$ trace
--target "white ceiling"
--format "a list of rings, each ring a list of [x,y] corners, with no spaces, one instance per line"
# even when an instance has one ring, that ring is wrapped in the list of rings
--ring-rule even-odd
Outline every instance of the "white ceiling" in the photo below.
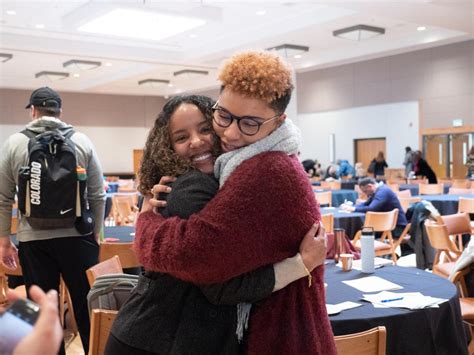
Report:
[[[305,71],[461,41],[474,38],[474,0],[334,1],[220,1],[208,0],[194,1],[124,0],[119,1],[97,0],[88,1],[82,0],[0,0],[0,52],[14,54],[12,59],[0,65],[0,88],[33,89],[43,85],[49,85],[60,91],[138,95],[170,95],[181,92],[194,92],[217,88],[216,74],[221,61],[238,50],[270,48],[285,43],[309,46],[310,50],[300,59],[288,58],[298,73]],[[110,6],[130,7],[202,18],[206,20],[206,25],[161,41],[142,41],[80,33],[76,30],[83,21]],[[385,35],[359,42],[332,37],[332,31],[357,24],[364,24],[386,28]],[[75,72],[63,68],[62,63],[72,59],[102,61],[101,68],[80,72],[78,78],[71,76]],[[184,69],[209,70],[209,76],[185,79],[173,78],[173,72]],[[35,77],[35,73],[45,70],[71,73],[69,78],[53,82]],[[171,80],[172,85],[155,88],[140,87],[136,82],[148,78]],[[417,31],[418,26],[426,26],[426,31]],[[259,10],[265,10],[265,15],[256,15]]]

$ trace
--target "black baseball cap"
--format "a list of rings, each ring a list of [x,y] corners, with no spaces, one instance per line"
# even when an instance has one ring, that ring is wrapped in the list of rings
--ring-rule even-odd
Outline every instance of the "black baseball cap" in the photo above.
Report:
[[[52,89],[48,87],[41,87],[32,92],[28,105],[24,108],[29,109],[32,105],[36,107],[52,108],[59,109],[61,108],[62,101],[58,93]]]

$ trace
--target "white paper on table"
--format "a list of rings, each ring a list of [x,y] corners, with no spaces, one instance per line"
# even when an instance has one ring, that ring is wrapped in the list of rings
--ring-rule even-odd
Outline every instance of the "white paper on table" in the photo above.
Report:
[[[341,213],[345,213],[349,214],[353,212],[347,210],[339,209],[338,212]]]
[[[386,259],[378,257],[375,257],[374,260],[374,268],[379,268],[385,265],[393,265],[393,261],[390,259]],[[352,268],[356,270],[361,270],[361,259],[357,260],[353,260],[352,264]]]
[[[329,315],[332,315],[337,314],[344,310],[355,308],[363,305],[358,303],[347,301],[342,303],[331,305],[333,304],[326,304],[327,311]]]
[[[342,281],[342,282],[363,292],[377,292],[391,290],[395,290],[402,289],[403,287],[384,279],[377,276],[370,276],[364,277],[359,279],[353,280]]]
[[[366,300],[372,303],[375,308],[397,308],[418,309],[430,307],[435,308],[439,307],[439,303],[440,304],[447,301],[447,299],[436,298],[430,296],[426,296],[419,292],[398,293],[383,291],[377,294],[365,294],[362,299]],[[382,300],[394,300],[387,302],[382,302]],[[401,297],[403,299],[396,300]]]

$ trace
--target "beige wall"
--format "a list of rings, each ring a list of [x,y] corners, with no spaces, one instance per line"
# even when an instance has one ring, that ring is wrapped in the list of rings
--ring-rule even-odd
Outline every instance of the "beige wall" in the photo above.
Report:
[[[355,63],[309,72],[297,74],[298,102],[298,114],[337,110],[361,106],[376,105],[386,103],[418,100],[421,106],[420,128],[450,127],[453,119],[462,118],[465,125],[474,125],[474,40],[366,61]]]

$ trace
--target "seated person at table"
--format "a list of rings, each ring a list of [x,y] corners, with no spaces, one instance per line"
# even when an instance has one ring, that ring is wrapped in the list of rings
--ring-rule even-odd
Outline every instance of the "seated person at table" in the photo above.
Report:
[[[366,194],[368,198],[365,202],[352,206],[345,204],[341,205],[341,209],[353,212],[360,212],[364,213],[369,211],[374,212],[389,212],[396,208],[399,210],[396,228],[392,232],[393,238],[397,238],[400,236],[407,224],[407,219],[398,199],[398,198],[395,194],[389,187],[382,183],[378,183],[372,178],[364,178],[359,181],[359,186],[362,192]]]
[[[337,163],[339,166],[339,177],[343,177],[341,178],[348,177],[353,177],[355,174],[355,170],[353,166],[348,162],[348,160],[343,159],[339,159],[338,158]]]

